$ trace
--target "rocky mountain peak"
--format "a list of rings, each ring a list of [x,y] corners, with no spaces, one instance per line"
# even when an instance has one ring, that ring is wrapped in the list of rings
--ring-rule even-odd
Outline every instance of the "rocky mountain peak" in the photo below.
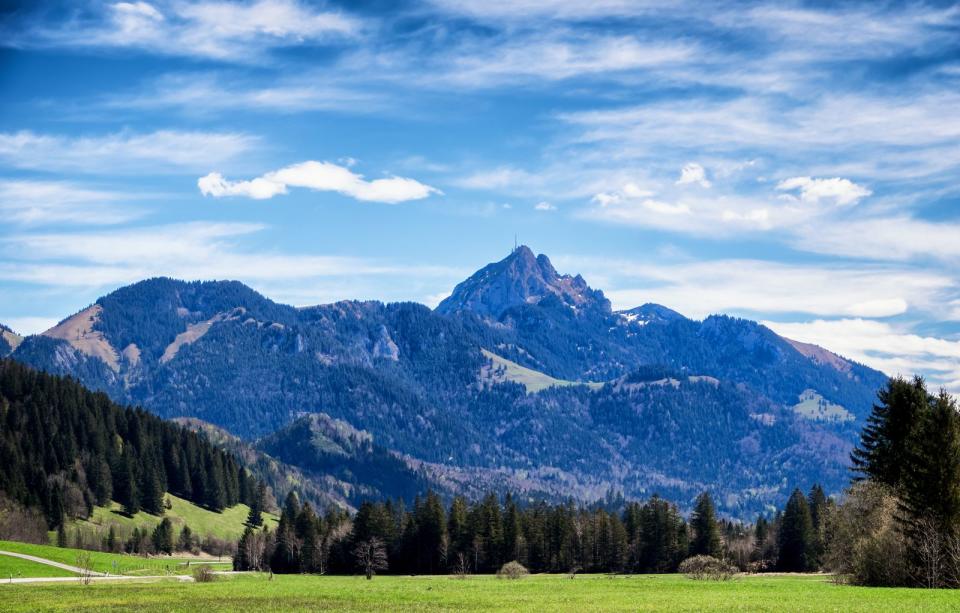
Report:
[[[559,274],[545,254],[535,255],[529,247],[522,245],[501,261],[489,264],[461,283],[457,285],[452,294],[437,307],[438,312],[448,314],[463,311],[473,312],[483,317],[498,319],[507,309],[524,304],[538,304],[546,298],[554,296],[575,310],[598,307],[608,312],[611,306],[601,291],[591,289],[580,275],[572,276]]]

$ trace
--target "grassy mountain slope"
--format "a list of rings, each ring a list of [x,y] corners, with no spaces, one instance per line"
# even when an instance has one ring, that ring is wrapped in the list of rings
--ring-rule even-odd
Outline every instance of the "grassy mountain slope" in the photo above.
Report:
[[[189,526],[193,534],[201,539],[208,535],[234,542],[243,533],[250,508],[244,504],[239,504],[217,513],[196,505],[178,497],[167,494],[171,507],[161,516],[152,515],[142,511],[132,516],[122,515],[119,503],[113,503],[109,506],[94,507],[92,514],[87,519],[76,519],[68,521],[66,529],[68,538],[75,538],[77,529],[85,539],[102,540],[107,534],[111,525],[116,529],[118,541],[122,542],[126,540],[135,528],[152,530],[165,518],[169,518],[173,524],[175,534],[179,534],[184,525]],[[264,525],[273,528],[279,519],[276,515],[269,513],[262,513]]]

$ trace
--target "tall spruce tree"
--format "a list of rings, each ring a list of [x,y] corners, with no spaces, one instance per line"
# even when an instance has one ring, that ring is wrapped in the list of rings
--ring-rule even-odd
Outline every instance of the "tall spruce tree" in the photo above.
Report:
[[[156,527],[153,532],[151,537],[153,548],[156,553],[173,554],[173,529],[171,520],[165,517]]]
[[[922,523],[932,523],[931,527],[946,537],[956,537],[960,531],[960,417],[955,400],[942,390],[919,420],[914,444],[909,447],[904,469],[904,477],[900,491],[902,509],[905,513],[905,527],[908,535],[914,536],[916,528]]]
[[[707,555],[717,557],[722,556],[722,544],[719,529],[716,518],[715,508],[709,493],[703,492],[697,499],[694,511],[691,517],[690,525],[694,533],[690,546],[690,555]]]
[[[790,497],[785,508],[780,523],[778,535],[778,553],[777,569],[786,572],[804,572],[815,569],[813,565],[815,560],[813,526],[808,503],[806,498],[800,490],[796,488]]]
[[[878,392],[878,402],[874,406],[861,435],[860,445],[854,450],[851,457],[854,469],[861,477],[899,489],[903,482],[909,459],[913,452],[911,448],[915,440],[914,433],[929,405],[929,396],[922,378],[917,377],[910,381],[898,377],[889,380],[887,387]]]
[[[246,525],[255,528],[259,527],[263,524],[262,515],[266,493],[265,486],[262,482],[255,490],[250,501],[250,508],[246,522]]]
[[[812,547],[810,564],[812,568],[819,568],[825,548],[826,530],[826,517],[828,510],[828,500],[822,487],[816,483],[808,494],[808,504],[811,516],[812,532]]]

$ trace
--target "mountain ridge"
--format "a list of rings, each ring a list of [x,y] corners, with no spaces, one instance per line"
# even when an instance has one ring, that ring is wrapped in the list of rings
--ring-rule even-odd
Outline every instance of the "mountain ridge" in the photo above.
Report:
[[[681,502],[708,488],[725,498],[722,509],[731,514],[754,512],[782,503],[784,482],[820,481],[837,490],[845,480],[847,455],[885,375],[817,348],[785,339],[756,322],[716,314],[698,322],[655,303],[615,313],[601,291],[590,288],[580,276],[558,274],[548,260],[524,247],[485,267],[457,286],[449,299],[433,310],[419,304],[346,301],[297,309],[274,302],[237,282],[182,282],[166,278],[151,279],[114,291],[95,302],[97,312],[80,335],[27,337],[13,357],[42,369],[72,376],[122,402],[141,405],[165,417],[201,418],[251,442],[287,429],[307,414],[321,414],[372,435],[386,457],[399,458],[435,483],[449,483],[449,492],[475,491],[475,482],[513,484],[520,492],[576,492],[585,499],[615,490],[637,497],[657,491]],[[345,482],[334,463],[308,469],[312,451],[282,460],[329,483]],[[811,398],[848,420],[826,420],[802,403]],[[118,358],[113,365],[88,343],[106,343]],[[371,481],[353,483],[358,491],[385,492]],[[713,466],[726,466],[737,477],[723,479]]]

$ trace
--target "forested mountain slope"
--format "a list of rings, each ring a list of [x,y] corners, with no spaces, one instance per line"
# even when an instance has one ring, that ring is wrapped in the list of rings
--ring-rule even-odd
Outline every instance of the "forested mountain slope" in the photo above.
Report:
[[[112,500],[120,503],[129,515],[142,510],[161,515],[166,491],[216,512],[250,499],[259,485],[233,457],[197,434],[143,411],[119,407],[104,394],[90,392],[74,380],[38,372],[8,359],[0,360],[0,456],[0,491],[25,507],[41,509],[51,529],[61,525],[69,517],[88,517],[94,506],[105,506]]]
[[[188,283],[156,278],[115,291],[41,336],[27,337],[14,353],[14,358],[53,372],[68,373],[119,401],[138,403],[164,417],[199,417],[249,441],[264,437],[261,449],[283,450],[282,462],[342,482],[343,468],[309,445],[269,446],[280,436],[303,442],[322,420],[338,420],[372,437],[381,469],[400,458],[421,477],[452,490],[469,491],[477,484],[510,484],[511,489],[593,500],[613,490],[635,497],[660,492],[682,503],[703,489],[713,490],[723,511],[743,515],[784,501],[787,485],[821,482],[831,491],[843,486],[849,451],[885,375],[817,348],[787,340],[755,322],[715,315],[699,323],[654,303],[615,313],[601,291],[590,288],[581,277],[558,274],[547,258],[522,247],[467,279],[434,311],[414,303],[343,302],[300,309],[279,305],[237,282]],[[518,373],[539,381],[589,382],[530,393]],[[394,495],[352,472],[354,487]],[[502,367],[508,361],[525,369]]]

